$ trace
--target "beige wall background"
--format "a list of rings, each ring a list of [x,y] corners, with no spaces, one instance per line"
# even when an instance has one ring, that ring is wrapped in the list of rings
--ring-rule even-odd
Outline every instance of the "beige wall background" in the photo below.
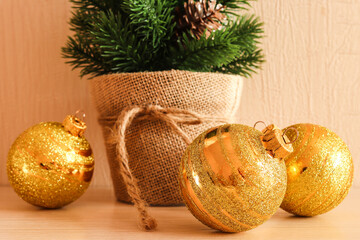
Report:
[[[258,75],[246,80],[240,108],[238,114],[240,123],[250,125],[259,120],[276,123],[281,128],[295,123],[308,122],[322,125],[331,129],[344,139],[352,152],[355,164],[355,185],[360,187],[358,174],[360,163],[360,30],[360,0],[259,0],[254,6],[254,10],[265,22],[265,32],[264,47],[267,61]],[[62,121],[65,116],[81,109],[87,113],[86,120],[88,127],[86,135],[92,145],[96,159],[96,168],[93,186],[110,186],[111,182],[101,132],[96,120],[97,115],[92,105],[87,86],[87,80],[78,78],[78,71],[72,71],[61,57],[60,49],[64,44],[69,33],[67,22],[70,17],[70,5],[67,0],[0,0],[0,185],[7,185],[6,166],[7,152],[15,138],[23,131],[34,124],[44,121]]]

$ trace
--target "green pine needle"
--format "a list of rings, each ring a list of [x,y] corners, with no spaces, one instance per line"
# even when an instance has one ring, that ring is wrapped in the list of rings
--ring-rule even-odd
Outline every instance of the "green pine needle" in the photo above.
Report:
[[[73,69],[78,68],[82,69],[80,73],[81,77],[87,75],[92,75],[96,76],[107,73],[110,69],[110,65],[107,65],[104,61],[101,56],[101,52],[99,48],[90,44],[88,40],[84,38],[80,35],[77,34],[73,37],[69,37],[68,42],[66,46],[62,48],[63,57],[69,59],[73,59],[66,62],[73,66]]]
[[[258,45],[263,33],[261,20],[253,16],[238,16],[237,21],[228,21],[221,30],[213,31],[207,39],[205,33],[199,40],[194,38],[186,32],[181,35],[177,35],[175,9],[182,9],[184,4],[185,0],[70,0],[73,4],[73,15],[70,21],[70,29],[75,32],[74,36],[68,38],[67,44],[62,48],[63,57],[68,59],[67,63],[81,70],[81,76],[96,76],[109,73],[151,71],[158,71],[176,69],[195,71],[218,72],[237,74],[248,77],[258,69],[264,60],[262,52]],[[225,14],[237,15],[236,10],[250,8],[250,0],[218,0],[217,2],[226,6]]]
[[[217,3],[227,7],[227,8],[234,9],[247,9],[251,7],[250,2],[251,0],[218,0]]]
[[[176,52],[173,52],[172,56],[179,56],[173,59],[173,65],[178,67],[178,69],[196,71],[212,71],[212,67],[219,67],[227,64],[231,62],[237,55],[241,48],[239,45],[233,44],[236,40],[231,28],[224,28],[224,30],[220,30],[212,33],[207,39],[204,34],[199,40],[192,38],[188,37],[188,35],[184,33],[183,37],[183,41],[180,43]]]
[[[153,48],[152,51],[158,51],[158,48],[164,47],[164,43],[170,40],[173,35],[173,30],[175,26],[174,18],[173,13],[175,5],[173,2],[169,1],[147,0],[124,0],[123,6],[125,11],[129,14],[130,22],[129,22],[134,28],[135,32],[139,39],[141,39],[144,44],[150,43],[149,46]]]
[[[100,17],[99,22],[95,24],[95,29],[91,32],[95,39],[94,42],[101,47],[101,57],[111,66],[111,71],[116,72],[129,72],[146,71],[148,66],[151,61],[151,55],[147,48],[147,45],[143,44],[141,40],[134,35],[134,30],[129,22],[122,22],[122,19],[120,15],[115,16],[111,11],[108,15],[102,13]]]

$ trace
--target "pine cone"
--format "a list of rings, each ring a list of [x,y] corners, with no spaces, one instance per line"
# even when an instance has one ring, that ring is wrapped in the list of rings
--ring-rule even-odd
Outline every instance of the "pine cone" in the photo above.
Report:
[[[221,12],[225,7],[220,4],[216,4],[216,0],[201,0],[195,3],[194,0],[187,0],[189,1],[184,3],[184,13],[178,8],[176,9],[177,21],[177,35],[181,37],[181,33],[189,29],[191,34],[199,40],[202,35],[206,30],[206,38],[209,37],[212,32],[222,27],[221,22],[227,17]]]

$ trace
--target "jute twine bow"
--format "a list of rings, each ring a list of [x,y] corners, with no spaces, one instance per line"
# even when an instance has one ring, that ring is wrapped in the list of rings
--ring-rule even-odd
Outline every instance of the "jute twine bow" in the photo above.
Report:
[[[183,139],[188,146],[191,142],[191,140],[178,124],[194,125],[200,124],[206,121],[214,121],[227,122],[228,119],[201,115],[189,110],[174,108],[164,108],[158,105],[149,105],[147,106],[129,106],[123,109],[116,121],[113,131],[114,136],[113,140],[116,142],[117,157],[120,164],[120,173],[126,186],[128,193],[139,213],[141,228],[148,231],[156,229],[157,225],[156,221],[149,213],[147,209],[147,203],[142,199],[140,190],[129,166],[129,158],[125,143],[126,131],[136,117],[136,121],[147,120],[161,120]],[[114,120],[114,118],[108,118],[104,120]]]

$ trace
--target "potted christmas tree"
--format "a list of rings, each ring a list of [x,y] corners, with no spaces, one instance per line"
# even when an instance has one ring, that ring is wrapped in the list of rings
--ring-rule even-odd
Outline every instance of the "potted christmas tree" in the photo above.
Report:
[[[247,10],[250,5],[248,0],[187,0],[71,0],[74,9],[70,24],[75,35],[69,37],[66,46],[62,49],[63,55],[73,67],[81,69],[81,76],[89,76],[92,94],[99,116],[105,139],[108,158],[117,199],[121,201],[132,202],[140,210],[143,227],[151,230],[155,225],[145,209],[145,202],[154,205],[178,205],[183,203],[178,189],[177,174],[179,161],[188,142],[204,130],[222,123],[232,118],[238,107],[242,88],[242,77],[249,77],[263,60],[262,50],[258,48],[258,41],[262,34],[262,23],[253,15],[237,15]]]

